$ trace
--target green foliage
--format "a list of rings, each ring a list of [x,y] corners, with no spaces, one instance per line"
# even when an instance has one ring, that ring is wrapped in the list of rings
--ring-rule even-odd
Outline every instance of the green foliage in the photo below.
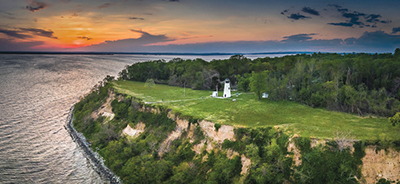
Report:
[[[267,83],[266,79],[268,74],[268,71],[264,71],[260,73],[258,73],[252,72],[250,80],[250,85],[249,83],[250,89],[251,91],[255,93],[258,97],[259,100],[261,100],[262,93],[266,91],[267,87]]]
[[[155,87],[155,84],[153,79],[147,79],[145,82],[145,87],[148,87],[149,89],[150,90]]]
[[[394,126],[396,126],[400,125],[400,112],[397,112],[393,117],[389,117],[388,119],[389,123],[390,123]]]
[[[300,149],[301,153],[306,153],[310,151],[311,147],[311,139],[308,137],[297,137],[299,138],[294,138],[294,141],[296,145],[296,147]]]
[[[375,184],[389,184],[393,183],[400,184],[400,181],[399,181],[396,183],[395,181],[391,181],[384,178],[382,178]]]
[[[239,90],[241,91],[248,92],[250,91],[250,82],[251,74],[247,73],[246,73],[242,76],[238,75],[236,76],[238,83],[237,85]]]
[[[194,130],[193,134],[194,138],[194,140],[193,144],[196,144],[201,143],[199,142],[205,138],[203,131],[202,131],[200,126],[198,125],[197,125]]]
[[[216,131],[218,132],[218,131],[221,126],[221,124],[216,123],[214,124],[215,130]]]
[[[320,146],[309,148],[308,143],[301,145],[296,145],[300,146],[301,152],[301,156],[302,164],[296,168],[294,176],[296,183],[358,183],[356,178],[361,178],[361,170],[359,165],[363,164],[361,160],[365,153],[363,149],[362,143],[356,143],[354,148],[356,149],[353,155],[349,148],[340,151],[337,146],[336,142],[327,142],[325,146]],[[307,140],[302,142],[308,142]]]

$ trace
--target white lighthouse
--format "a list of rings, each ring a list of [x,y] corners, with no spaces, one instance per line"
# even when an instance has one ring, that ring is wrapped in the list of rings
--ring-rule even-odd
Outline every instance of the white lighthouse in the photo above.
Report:
[[[226,98],[230,98],[231,96],[231,95],[230,80],[227,78],[224,83],[224,90],[223,97]]]

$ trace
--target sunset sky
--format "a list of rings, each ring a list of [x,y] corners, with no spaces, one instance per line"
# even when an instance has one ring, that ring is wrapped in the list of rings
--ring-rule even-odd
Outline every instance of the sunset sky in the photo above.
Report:
[[[194,52],[198,53],[213,52],[270,52],[285,51],[338,52],[393,52],[395,48],[400,47],[400,0],[386,0],[382,1],[370,0],[347,0],[337,1],[315,0],[302,1],[296,0],[279,1],[275,0],[141,0],[86,0],[82,1],[74,0],[0,0],[0,51],[93,51],[100,52],[104,51],[113,52]]]

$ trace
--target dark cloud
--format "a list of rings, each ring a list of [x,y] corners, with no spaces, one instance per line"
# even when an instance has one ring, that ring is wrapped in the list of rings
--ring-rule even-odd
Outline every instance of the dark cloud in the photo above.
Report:
[[[89,51],[110,51],[131,52],[135,52],[142,51],[144,50],[139,50],[145,48],[149,45],[153,44],[166,42],[176,40],[173,38],[168,37],[165,35],[154,35],[147,32],[141,30],[131,29],[130,31],[141,34],[142,35],[138,38],[134,38],[119,40],[111,41],[107,41],[103,43],[94,45],[84,48],[82,48],[82,50]]]
[[[309,14],[319,16],[320,15],[319,12],[314,9],[313,9],[309,7],[304,7],[300,10],[302,11]]]
[[[381,18],[382,16],[378,14],[371,14],[366,17],[367,20],[365,21],[372,23],[381,21],[377,18]]]
[[[12,30],[4,29],[0,28],[0,33],[2,33],[8,36],[21,39],[31,38],[33,36],[22,34],[21,35],[21,31],[17,30]]]
[[[309,34],[299,34],[288,36],[282,37],[286,40],[282,40],[282,42],[301,42],[306,41],[312,39],[311,35],[318,35],[315,33],[311,33]]]
[[[337,12],[341,13],[342,17],[348,19],[344,22],[334,23],[328,23],[328,25],[333,25],[338,26],[349,27],[358,26],[359,28],[368,27],[377,27],[376,24],[379,23],[386,24],[392,21],[381,20],[382,16],[378,14],[367,14],[355,11],[351,12],[346,8],[342,8],[341,6],[334,4],[329,4],[328,6],[335,8]],[[361,21],[360,18],[364,18]]]
[[[30,0],[29,3],[29,5],[25,7],[28,10],[32,12],[38,11],[42,9],[44,9],[48,6],[47,4],[43,2],[39,2],[35,0]]]
[[[129,19],[136,20],[144,20],[144,18],[138,17],[129,17]]]
[[[354,13],[343,13],[342,16],[346,18],[348,18],[351,20],[348,20],[348,22],[354,25],[363,25],[365,24],[359,21],[360,17],[364,17],[367,15],[363,13],[361,13],[354,11]]]
[[[91,40],[94,39],[86,36],[85,36],[79,36],[76,38],[82,39]]]
[[[360,46],[367,47],[384,48],[393,49],[397,47],[400,47],[400,35],[394,35],[388,34],[383,31],[376,31],[374,32],[364,32],[364,34],[356,40],[356,44]]]
[[[115,3],[105,3],[103,4],[99,6],[98,5],[98,9],[108,8],[109,7],[115,5]]]
[[[179,2],[179,0],[169,0],[169,2]]]
[[[351,27],[354,25],[352,23],[342,22],[340,23],[328,23],[328,25],[342,26],[345,27]]]
[[[30,32],[35,35],[51,38],[55,39],[59,39],[57,37],[53,36],[54,32],[50,30],[48,31],[42,29],[30,28],[20,28],[20,30]]]
[[[400,27],[397,27],[392,29],[392,34],[394,34],[398,32],[400,32]]]
[[[41,41],[27,42],[15,42],[12,40],[8,39],[0,38],[0,51],[28,51],[32,50],[32,48],[36,46],[42,45],[45,43]]]
[[[328,4],[328,6],[333,7],[339,12],[344,13],[348,12],[349,10],[346,8],[342,8],[341,6],[334,4]]]
[[[288,9],[283,11],[280,13],[283,15],[288,12]]]
[[[302,15],[298,13],[296,14],[292,14],[289,16],[286,17],[290,19],[297,20],[310,18],[312,17],[309,17]]]

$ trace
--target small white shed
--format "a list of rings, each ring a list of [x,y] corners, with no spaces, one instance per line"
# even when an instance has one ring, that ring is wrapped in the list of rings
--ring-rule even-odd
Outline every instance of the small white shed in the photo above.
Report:
[[[218,91],[213,91],[211,96],[214,97],[218,97]]]
[[[262,98],[268,98],[269,94],[267,93],[262,93]]]

